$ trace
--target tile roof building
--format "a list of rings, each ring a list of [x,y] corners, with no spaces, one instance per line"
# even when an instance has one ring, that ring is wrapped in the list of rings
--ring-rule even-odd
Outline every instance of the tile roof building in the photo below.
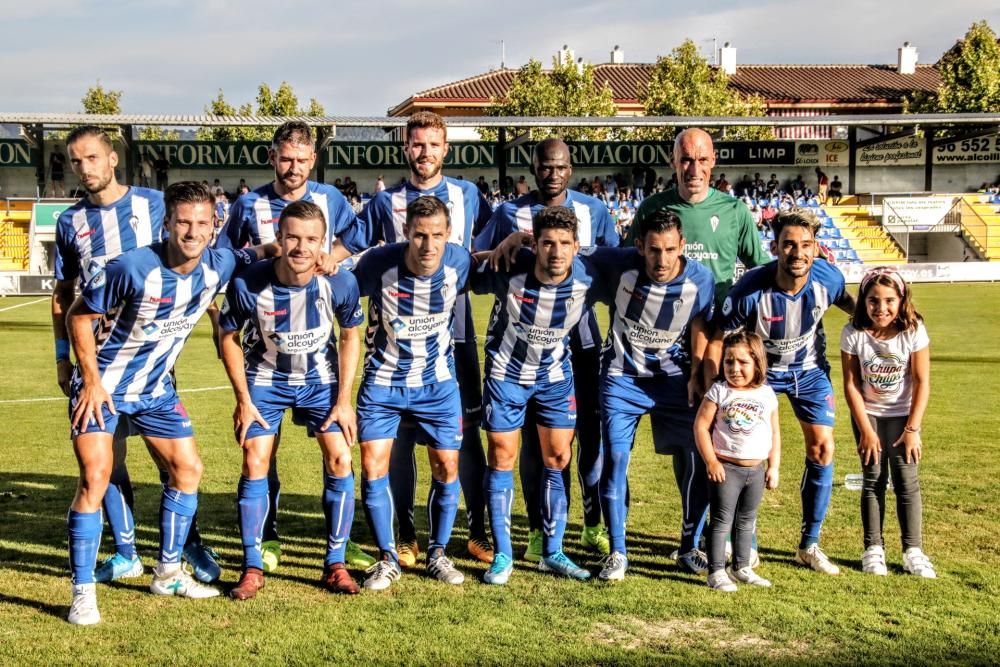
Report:
[[[746,95],[756,94],[764,98],[768,116],[805,116],[862,113],[889,113],[901,111],[904,97],[916,91],[935,92],[941,79],[935,65],[916,64],[916,49],[907,44],[899,49],[897,65],[846,64],[842,65],[736,65],[735,49],[727,46],[720,50],[723,69],[727,70],[729,86]],[[406,116],[420,110],[432,110],[444,116],[481,116],[493,100],[505,98],[518,70],[506,68],[494,70],[418,92],[387,111],[389,116]],[[655,65],[651,63],[625,63],[617,46],[609,63],[595,64],[594,75],[597,84],[610,86],[619,115],[644,115],[640,98]],[[831,128],[805,126],[779,129],[780,138],[829,138]]]

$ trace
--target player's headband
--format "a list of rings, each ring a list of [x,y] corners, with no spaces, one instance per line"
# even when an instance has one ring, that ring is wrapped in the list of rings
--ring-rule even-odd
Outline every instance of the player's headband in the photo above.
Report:
[[[860,290],[863,295],[871,283],[879,277],[884,276],[890,279],[902,297],[906,292],[906,285],[904,280],[895,267],[887,266],[880,266],[873,268],[866,272],[860,283]]]

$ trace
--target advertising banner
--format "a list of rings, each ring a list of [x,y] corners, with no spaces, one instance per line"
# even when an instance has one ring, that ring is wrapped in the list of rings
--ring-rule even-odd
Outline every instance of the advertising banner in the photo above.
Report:
[[[856,149],[856,165],[861,167],[894,165],[895,166],[919,166],[925,164],[924,148],[925,144],[924,139],[916,136],[892,139]]]
[[[995,163],[1000,162],[1000,134],[958,140],[934,146],[933,164],[945,164],[958,163],[963,164],[984,162],[989,163]]]
[[[928,231],[943,221],[954,206],[954,198],[948,197],[900,197],[883,199],[883,206],[882,224],[888,231],[896,233],[904,233],[912,231]]]

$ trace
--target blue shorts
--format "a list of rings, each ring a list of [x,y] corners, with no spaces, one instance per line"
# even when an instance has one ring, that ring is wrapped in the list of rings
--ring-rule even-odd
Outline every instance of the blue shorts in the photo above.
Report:
[[[783,393],[788,396],[795,415],[803,423],[834,427],[835,401],[832,386],[826,371],[819,368],[802,371],[768,371],[767,376],[767,384],[777,393]]]
[[[117,414],[111,414],[106,405],[102,407],[104,429],[101,429],[94,418],[81,430],[71,428],[71,438],[82,434],[99,432],[115,434],[120,421],[124,422],[120,435],[140,435],[168,439],[180,439],[194,436],[191,419],[172,386],[170,384],[167,393],[163,396],[136,402],[126,402],[112,397]],[[71,390],[69,413],[71,419],[82,383],[74,374]]]
[[[260,414],[269,425],[266,429],[257,422],[252,423],[246,434],[247,439],[278,433],[285,411],[290,408],[293,412],[294,423],[307,426],[310,437],[319,432],[341,432],[339,425],[335,421],[325,431],[321,428],[337,398],[338,384],[325,384],[296,386],[288,385],[253,385],[249,386],[251,399]]]
[[[687,378],[682,375],[670,376],[659,375],[651,377],[604,376],[601,383],[602,415],[602,430],[609,443],[616,444],[623,442],[633,443],[639,420],[643,414],[649,414],[652,428],[654,449],[659,454],[675,454],[695,447],[693,428],[697,407],[688,406],[687,389]]]
[[[357,403],[359,439],[362,442],[395,438],[402,418],[409,418],[427,437],[420,440],[435,449],[456,450],[461,448],[463,438],[461,398],[457,383],[452,380],[423,387],[405,387],[377,385],[373,383],[364,383],[359,391]]]
[[[533,401],[537,424],[549,428],[576,429],[577,409],[573,380],[569,378],[558,382],[524,385],[490,378],[485,381],[483,404],[483,429],[489,432],[507,432],[517,430],[523,426],[528,402]]]

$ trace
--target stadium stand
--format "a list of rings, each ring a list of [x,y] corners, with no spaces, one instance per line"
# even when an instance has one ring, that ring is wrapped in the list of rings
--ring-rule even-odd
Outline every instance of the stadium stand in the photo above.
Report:
[[[0,205],[0,271],[9,272],[17,272],[28,271],[30,264],[30,252],[31,202],[13,202],[5,200]]]
[[[871,215],[868,208],[853,203],[848,205],[825,206],[826,219],[830,221],[830,226],[838,230],[842,237],[836,246],[830,246],[839,262],[844,255],[844,261],[859,261],[867,264],[876,263],[897,263],[906,261],[903,250],[887,233],[883,228],[879,217]]]
[[[961,214],[964,238],[979,255],[990,261],[1000,261],[1000,203],[992,200],[987,200],[980,194],[971,194],[962,196]]]

